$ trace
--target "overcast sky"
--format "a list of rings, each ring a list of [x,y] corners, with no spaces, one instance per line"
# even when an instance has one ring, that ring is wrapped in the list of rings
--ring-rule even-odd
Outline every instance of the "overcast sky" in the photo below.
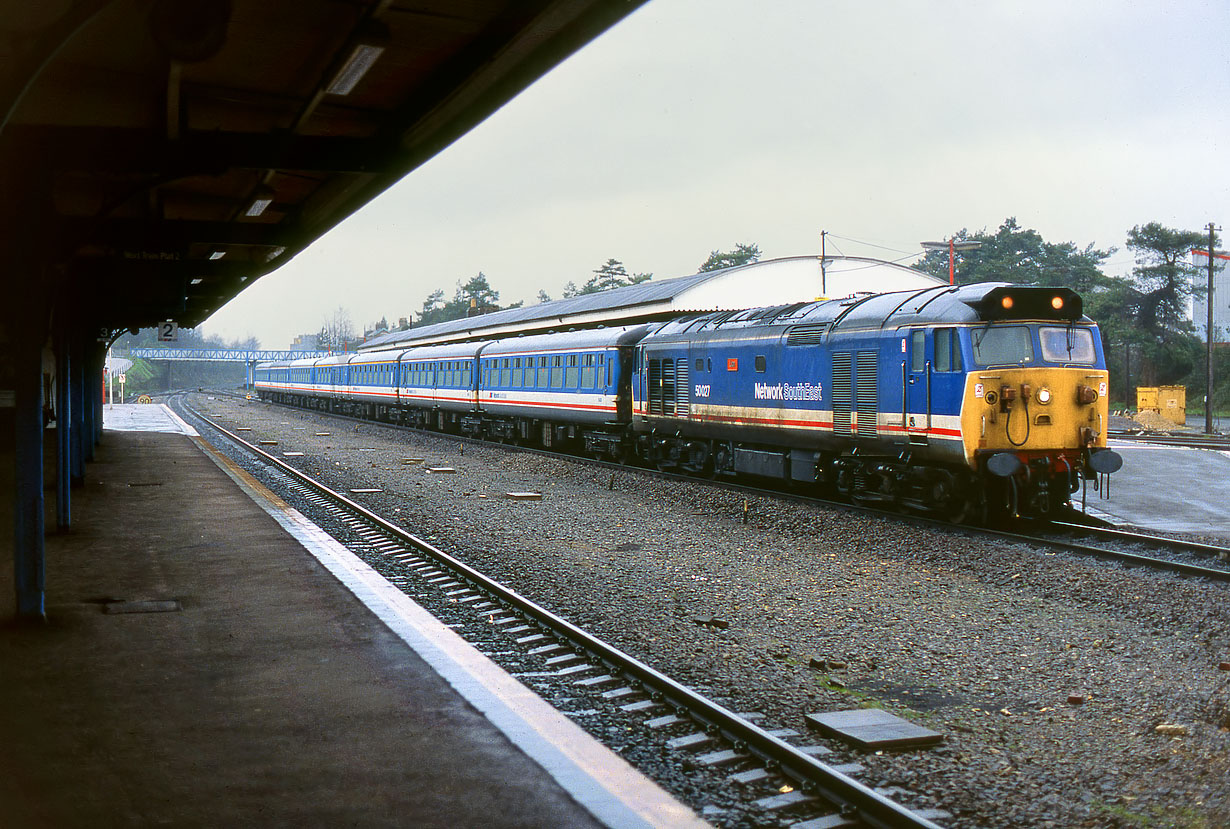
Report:
[[[1188,230],[1230,223],[1230,8],[1226,0],[984,0],[966,3],[907,0],[652,0],[281,269],[261,279],[202,325],[203,332],[231,339],[255,334],[265,348],[284,348],[295,334],[315,332],[338,306],[348,310],[356,326],[411,315],[437,287],[451,298],[458,284],[483,271],[504,303],[535,300],[540,288],[557,299],[567,281],[582,285],[608,257],[660,279],[694,273],[712,250],[755,242],[767,258],[818,253],[821,229],[837,252],[899,260],[962,228],[994,230],[1009,215],[1050,241],[1119,248],[1106,270],[1121,275],[1133,267],[1123,242],[1130,227],[1152,221]]]

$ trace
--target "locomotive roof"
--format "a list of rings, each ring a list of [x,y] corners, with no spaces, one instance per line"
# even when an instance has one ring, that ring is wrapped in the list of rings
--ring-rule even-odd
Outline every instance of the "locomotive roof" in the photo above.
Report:
[[[864,294],[837,300],[693,315],[667,323],[657,332],[657,337],[766,326],[793,327],[821,330],[885,329],[913,325],[963,324],[1014,319],[1025,320],[1052,319],[1065,322],[1090,320],[1082,314],[1080,297],[1069,289],[1025,286],[997,282],[953,286],[945,285],[922,289],[879,294]],[[1061,300],[1059,309],[1051,307],[1051,300],[1057,297]],[[1007,306],[1001,303],[1006,295],[1013,298]]]

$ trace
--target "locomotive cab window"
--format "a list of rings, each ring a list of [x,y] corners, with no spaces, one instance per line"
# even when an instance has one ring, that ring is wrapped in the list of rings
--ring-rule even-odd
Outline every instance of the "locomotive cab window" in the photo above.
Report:
[[[1024,364],[1032,362],[1034,358],[1033,344],[1029,328],[1025,326],[989,326],[972,331],[972,341],[975,363],[985,366]]]
[[[925,371],[926,365],[926,332],[919,329],[911,332],[910,342],[911,372],[918,373]]]
[[[960,371],[962,367],[960,348],[960,341],[956,329],[938,329],[935,334],[934,345],[935,350],[934,363],[934,370],[940,372]]]
[[[1063,327],[1044,327],[1039,330],[1043,359],[1049,362],[1064,363],[1093,364],[1097,361],[1092,332],[1089,328]]]
[[[762,355],[757,355],[755,358],[755,371],[759,373],[764,373],[767,369],[766,357]]]

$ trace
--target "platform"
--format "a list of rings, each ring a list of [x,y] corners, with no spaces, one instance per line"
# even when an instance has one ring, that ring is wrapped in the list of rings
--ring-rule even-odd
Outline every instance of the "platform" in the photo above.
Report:
[[[156,405],[126,411],[124,417],[157,419],[173,433],[107,430],[81,490],[74,491],[72,529],[47,537],[47,623],[0,629],[0,826],[41,827],[116,825],[545,827],[703,825],[694,815],[395,591],[388,591],[356,560],[275,499],[258,504],[259,484],[209,454]]]
[[[1088,494],[1090,513],[1111,521],[1159,531],[1214,536],[1230,540],[1230,453],[1206,449],[1174,447],[1112,440],[1110,446],[1124,457],[1123,469],[1111,475],[1110,500],[1101,500],[1091,489]],[[1079,493],[1073,499],[1079,506]]]

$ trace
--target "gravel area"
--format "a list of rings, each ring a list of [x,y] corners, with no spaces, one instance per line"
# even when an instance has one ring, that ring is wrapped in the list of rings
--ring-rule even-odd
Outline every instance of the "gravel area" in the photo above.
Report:
[[[631,470],[619,471],[234,399],[196,395],[195,406],[251,429],[250,439],[279,441],[270,451],[306,453],[287,460],[339,489],[378,487],[383,493],[355,496],[410,530],[679,680],[803,732],[806,713],[877,705],[942,733],[946,740],[933,750],[844,756],[867,767],[858,779],[871,786],[901,787],[919,795],[908,802],[946,809],[952,827],[1230,826],[1230,669],[1230,607],[1225,586],[907,525],[903,522],[758,497],[745,496],[698,484],[659,481]],[[513,501],[506,492],[542,492],[541,501]]]

